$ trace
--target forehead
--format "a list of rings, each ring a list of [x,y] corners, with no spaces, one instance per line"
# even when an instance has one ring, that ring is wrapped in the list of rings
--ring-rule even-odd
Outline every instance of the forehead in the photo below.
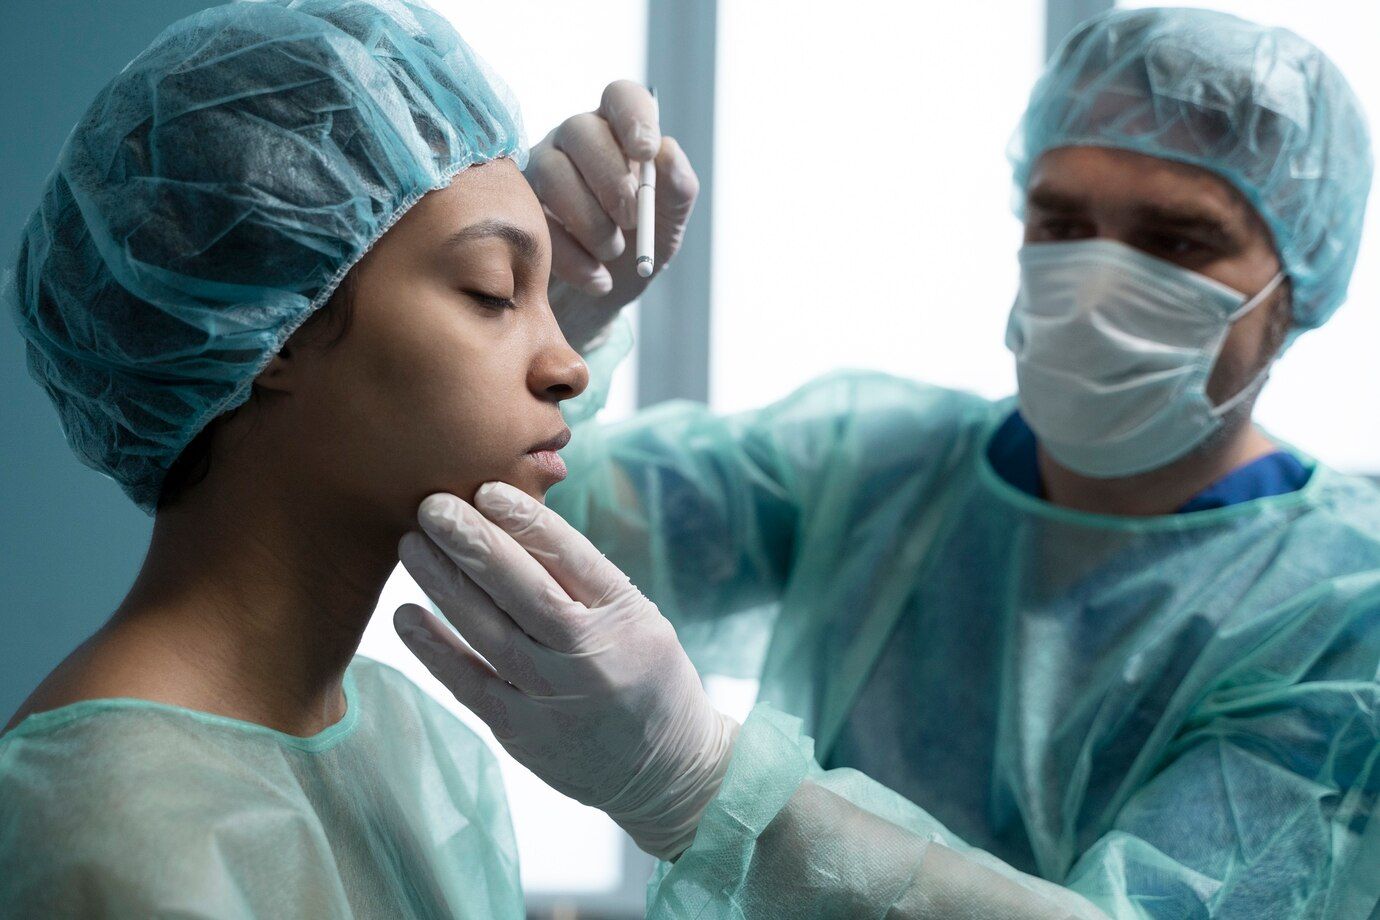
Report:
[[[524,229],[539,239],[545,238],[545,219],[540,204],[527,181],[511,159],[505,158],[464,169],[444,188],[430,192],[411,208],[385,236],[390,241],[415,243],[421,241],[438,244],[460,229],[484,221],[500,221]]]
[[[1222,221],[1244,226],[1256,224],[1260,218],[1247,201],[1227,180],[1201,167],[1129,151],[1107,148],[1074,146],[1049,150],[1040,157],[1031,173],[1027,194],[1034,202],[1049,197],[1078,202],[1090,210],[1121,211],[1152,209],[1163,211],[1181,210],[1208,214]]]

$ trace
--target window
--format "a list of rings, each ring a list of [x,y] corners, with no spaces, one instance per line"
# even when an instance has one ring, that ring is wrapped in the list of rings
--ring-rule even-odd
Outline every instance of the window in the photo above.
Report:
[[[1044,4],[1030,0],[998,4],[899,4],[868,0],[837,6],[759,0],[719,5],[714,225],[711,403],[725,411],[761,406],[823,372],[844,366],[872,368],[997,397],[1014,392],[1014,368],[1003,343],[1006,319],[1016,288],[1020,225],[1011,213],[1011,178],[1004,152],[1043,60]]]

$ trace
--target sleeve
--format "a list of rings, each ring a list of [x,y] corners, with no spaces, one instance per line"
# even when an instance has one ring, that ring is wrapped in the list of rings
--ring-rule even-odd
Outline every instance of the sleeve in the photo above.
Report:
[[[1296,605],[1306,612],[1253,642],[1255,649],[1233,659],[1185,720],[1155,773],[1117,812],[1112,828],[1083,853],[1066,882],[1117,917],[1284,917],[1369,918],[1380,906],[1380,633],[1380,573],[1367,573],[1322,584]]]
[[[923,491],[939,489],[976,422],[987,419],[991,405],[977,397],[877,374],[844,371],[813,380],[772,406],[733,415],[718,415],[702,404],[675,401],[650,408],[623,422],[604,427],[591,419],[601,397],[566,411],[575,434],[563,453],[570,476],[550,491],[546,501],[624,571],[674,625],[682,645],[703,672],[753,678],[779,613],[778,604],[801,559],[816,559],[855,547],[848,534],[868,520],[877,524],[860,539],[874,539],[884,524],[924,501]],[[596,391],[630,340],[615,328],[613,338],[587,356]]]
[[[661,920],[672,918],[874,918],[976,917],[997,919],[1103,918],[1101,911],[1077,893],[1016,870],[959,840],[924,810],[853,769],[822,770],[813,758],[813,742],[802,733],[800,721],[760,703],[743,724],[721,791],[702,817],[693,845],[673,864],[660,863],[649,885],[647,917]]]
[[[760,705],[743,725],[721,792],[706,811],[694,842],[675,864],[660,864],[649,886],[648,917],[970,917],[997,918],[1371,917],[1380,900],[1380,823],[1376,805],[1380,790],[1380,595],[1378,590],[1361,602],[1323,606],[1229,668],[1193,709],[1147,782],[1130,795],[1059,885],[1022,872],[962,842],[922,809],[854,770],[821,770],[797,720]]]
[[[798,483],[808,458],[790,454],[783,446],[779,411],[767,410],[730,417],[715,416],[703,405],[678,401],[643,411],[626,423],[606,427],[589,418],[594,405],[574,406],[566,413],[574,431],[571,443],[562,453],[570,476],[548,494],[548,504],[593,542],[649,596],[680,631],[698,621],[726,617],[775,600],[787,576],[799,521]],[[625,350],[626,342],[614,340],[588,354],[593,389],[604,389],[602,378],[612,370],[608,355]]]

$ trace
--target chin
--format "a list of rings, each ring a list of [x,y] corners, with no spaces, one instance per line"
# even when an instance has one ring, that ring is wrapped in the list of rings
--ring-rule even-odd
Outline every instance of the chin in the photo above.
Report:
[[[544,504],[547,493],[551,487],[549,483],[533,481],[531,477],[514,477],[513,481],[505,480],[519,489],[537,501]]]
[[[505,483],[518,489],[539,502],[545,503],[545,496],[553,484],[550,477],[539,472],[529,469],[523,464],[520,468],[510,470],[504,474],[494,475],[483,481],[496,481]]]

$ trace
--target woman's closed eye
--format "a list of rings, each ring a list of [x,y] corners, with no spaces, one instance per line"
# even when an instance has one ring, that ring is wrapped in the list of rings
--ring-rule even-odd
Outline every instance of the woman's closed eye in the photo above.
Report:
[[[494,310],[508,310],[513,309],[517,306],[515,300],[510,296],[501,296],[474,290],[465,290],[464,293],[486,308]]]

